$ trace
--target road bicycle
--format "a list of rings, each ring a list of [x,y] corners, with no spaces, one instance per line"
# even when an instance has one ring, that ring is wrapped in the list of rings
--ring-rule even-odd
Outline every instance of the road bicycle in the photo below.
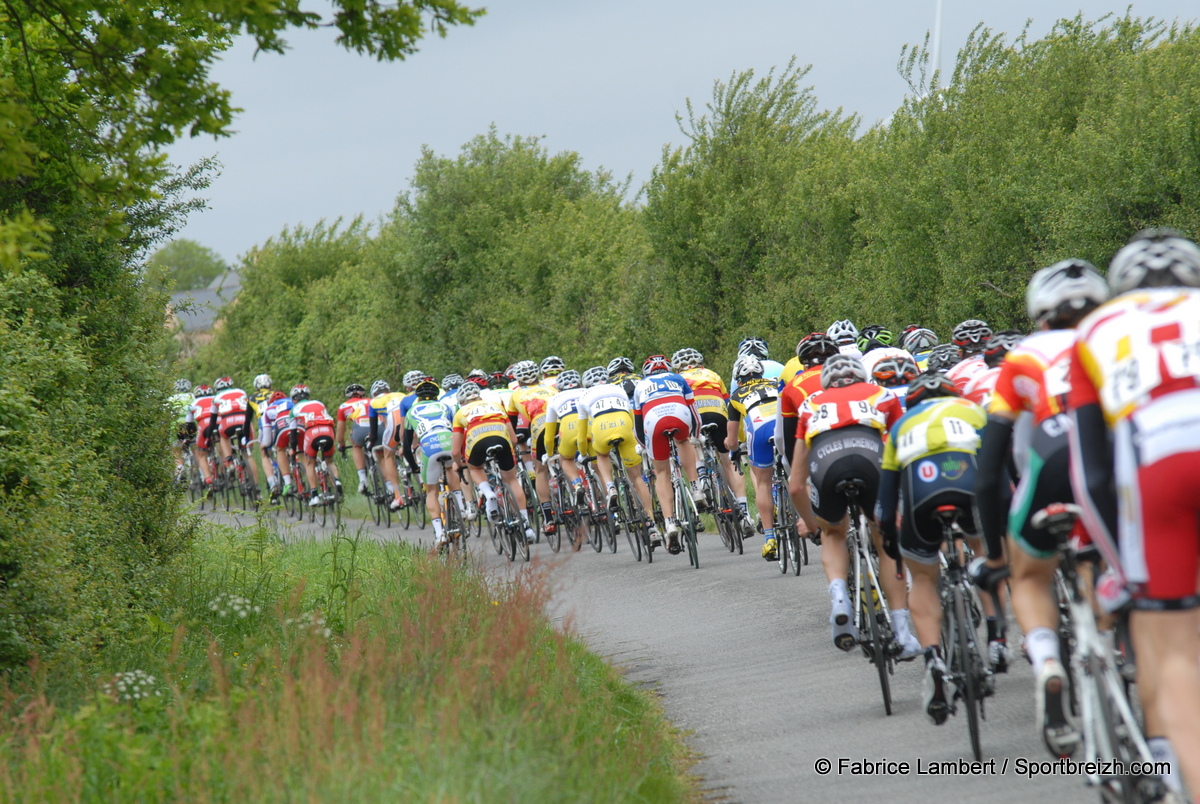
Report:
[[[877,669],[886,715],[892,715],[890,677],[894,672],[898,648],[894,643],[894,632],[890,614],[879,581],[879,564],[871,538],[867,519],[858,500],[865,490],[865,483],[858,479],[847,479],[838,483],[835,488],[836,493],[846,496],[849,503],[849,527],[847,533],[847,546],[851,559],[848,586],[853,608],[856,639],[864,654]],[[846,639],[854,639],[848,635],[841,635]]]
[[[720,424],[710,423],[702,426],[701,450],[702,464],[699,474],[699,484],[713,514],[722,543],[730,553],[744,554],[741,509],[725,475],[719,453],[716,447],[716,439],[720,437]]]
[[[457,499],[450,489],[447,478],[450,470],[449,465],[453,459],[448,455],[440,455],[436,459],[441,466],[437,486],[438,500],[442,513],[443,531],[446,541],[440,545],[439,552],[444,555],[453,555],[457,558],[464,559],[467,553],[465,541],[467,535],[464,525],[464,518]]]
[[[1128,697],[1127,681],[1121,671],[1120,658],[1111,641],[1098,628],[1092,603],[1086,591],[1089,582],[1079,571],[1080,562],[1093,562],[1093,578],[1097,577],[1098,551],[1076,552],[1069,537],[1082,510],[1077,505],[1058,503],[1034,513],[1031,523],[1034,528],[1044,529],[1054,537],[1058,546],[1059,571],[1068,591],[1067,630],[1068,634],[1070,681],[1081,730],[1082,762],[1091,763],[1096,772],[1087,774],[1087,785],[1098,789],[1102,801],[1134,804],[1159,800],[1167,791],[1158,775],[1132,772],[1136,763],[1152,768],[1154,761]]]
[[[526,469],[525,461],[530,457],[531,453],[529,449],[521,446],[518,450],[518,460],[517,471],[527,503],[527,507],[529,511],[531,526],[536,534],[540,534],[542,521],[540,502],[540,497],[537,491],[536,481],[537,475],[536,470]]]
[[[192,450],[193,444],[190,440],[184,442],[182,446],[182,465],[179,471],[179,482],[186,491],[189,501],[193,503],[199,502],[203,511],[203,500],[205,488],[201,471]]]
[[[468,511],[475,511],[475,516],[466,520],[464,528],[464,536],[470,536],[481,537],[483,524],[486,517],[481,496],[470,479],[465,467],[459,467],[458,473],[464,498]]]
[[[289,470],[292,480],[290,492],[285,492],[284,496],[286,509],[290,515],[294,515],[298,521],[302,521],[308,508],[309,492],[306,477],[306,473],[302,465],[299,451],[293,451],[290,455]]]
[[[273,485],[270,486],[275,490],[274,500],[272,498],[272,505],[277,516],[281,509],[279,505],[279,496],[283,491],[283,474],[277,461],[274,447],[264,447],[264,454],[270,458],[272,474],[271,474]]]
[[[510,447],[498,444],[488,448],[484,464],[484,468],[490,485],[495,490],[497,507],[492,525],[494,533],[498,531],[503,551],[510,562],[515,561],[518,552],[526,563],[530,560],[530,547],[525,531],[525,524],[512,491],[504,481],[498,463],[498,454]]]
[[[310,521],[315,521],[318,508],[320,512],[321,526],[325,527],[330,516],[331,509],[335,525],[341,521],[342,494],[338,491],[328,462],[324,455],[324,450],[321,445],[321,439],[317,439],[316,444],[317,457],[315,459],[315,471],[317,479],[316,489],[318,493],[318,505],[314,506],[310,505],[311,513]]]
[[[392,522],[392,512],[390,506],[392,496],[388,491],[386,483],[376,457],[374,449],[367,446],[364,450],[367,479],[367,501],[374,522],[377,526],[382,525],[390,529]]]
[[[573,551],[580,550],[584,539],[583,526],[583,518],[573,486],[561,468],[561,457],[556,454],[551,457],[548,462],[551,510],[555,525],[554,532],[548,535],[548,541],[553,551],[558,552],[561,548],[562,539],[565,534]]]
[[[408,530],[412,522],[418,522],[417,529],[424,529],[427,522],[427,512],[423,492],[418,492],[417,485],[413,481],[413,472],[406,461],[398,451],[395,456],[403,503],[401,515],[404,529]]]
[[[673,490],[675,519],[679,526],[691,566],[699,569],[698,544],[699,516],[695,502],[692,498],[690,484],[682,470],[674,436],[679,432],[675,429],[667,429],[663,431],[669,447],[669,455],[668,466]]]
[[[650,518],[647,514],[641,499],[632,485],[619,449],[624,438],[615,438],[610,443],[609,459],[612,465],[613,479],[617,492],[617,505],[616,512],[619,527],[626,534],[630,549],[636,560],[640,563],[644,551],[648,564],[653,562],[653,549],[650,533]]]
[[[776,452],[774,459],[772,481],[772,499],[775,537],[777,542],[777,559],[781,573],[786,575],[790,566],[795,576],[800,576],[803,565],[808,565],[807,541],[801,534],[797,523],[798,515],[791,500],[788,488],[788,479],[781,456]],[[770,441],[774,445],[774,437]]]
[[[941,505],[934,510],[942,528],[944,549],[940,554],[942,567],[939,579],[939,593],[943,609],[941,634],[942,646],[947,672],[945,677],[954,687],[954,700],[949,702],[951,713],[957,714],[955,703],[961,699],[966,708],[972,753],[977,761],[982,761],[980,719],[987,719],[983,699],[994,692],[994,680],[977,629],[982,619],[982,611],[965,570],[969,549],[964,542],[965,535],[957,523],[963,509],[955,505]]]
[[[617,551],[616,532],[613,512],[609,509],[606,490],[599,476],[595,463],[597,458],[593,456],[585,456],[582,461],[581,477],[586,503],[586,512],[589,518],[590,539],[596,552],[601,552],[606,546],[612,554]]]

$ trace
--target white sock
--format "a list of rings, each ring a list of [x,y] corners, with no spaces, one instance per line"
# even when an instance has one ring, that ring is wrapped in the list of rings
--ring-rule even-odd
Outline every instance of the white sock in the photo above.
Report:
[[[357,473],[360,480],[364,485],[367,483],[367,473],[366,469],[358,469]]]
[[[277,486],[277,482],[275,476],[272,474],[267,477],[270,490],[274,490]]]
[[[443,537],[443,526],[442,519],[439,517],[431,520],[435,537],[440,541]]]
[[[910,634],[910,624],[909,611],[904,609],[891,609],[891,614],[895,635],[897,639],[903,641],[905,637]]]
[[[285,475],[283,481],[284,487],[289,489],[292,485],[292,481],[290,475]]]
[[[454,498],[461,508],[465,510],[466,504],[462,490],[458,490],[453,492]]]
[[[1172,745],[1166,737],[1153,737],[1146,740],[1154,761],[1170,763],[1170,772],[1160,775],[1168,789],[1175,793],[1182,794],[1183,790],[1182,780],[1178,768],[1178,761]]]
[[[489,505],[489,510],[491,510],[496,497],[495,493],[492,488],[489,481],[485,481],[479,485],[479,491],[483,494]]]
[[[386,481],[386,486],[388,493],[394,495],[395,491],[394,484],[390,481]]]
[[[1046,627],[1033,628],[1025,635],[1024,646],[1032,664],[1035,677],[1039,675],[1045,663],[1051,659],[1060,659],[1060,651],[1058,635],[1053,629]]]
[[[832,601],[836,604],[848,600],[848,589],[845,579],[838,578],[830,582],[829,587],[829,593]]]

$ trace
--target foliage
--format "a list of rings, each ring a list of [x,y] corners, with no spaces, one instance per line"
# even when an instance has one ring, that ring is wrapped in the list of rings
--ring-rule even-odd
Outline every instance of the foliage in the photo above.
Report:
[[[171,289],[177,291],[200,289],[208,286],[212,280],[228,270],[228,266],[216,252],[193,240],[181,238],[172,241],[155,252],[147,262],[147,269],[161,275],[165,284]]]
[[[0,800],[110,801],[493,800],[674,801],[686,798],[682,747],[649,694],[629,686],[575,638],[553,630],[544,613],[544,579],[529,573],[504,583],[468,566],[451,566],[408,545],[382,544],[341,532],[330,543],[284,542],[261,526],[243,531],[209,526],[173,583],[170,597],[147,617],[146,639],[107,653],[107,671],[84,686],[79,707],[56,709],[35,685],[7,689],[0,699]]]

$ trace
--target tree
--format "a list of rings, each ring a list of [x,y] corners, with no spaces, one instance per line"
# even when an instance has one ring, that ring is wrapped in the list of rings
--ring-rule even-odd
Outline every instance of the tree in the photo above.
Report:
[[[172,241],[155,252],[147,262],[147,268],[162,277],[167,287],[177,291],[193,290],[207,287],[215,278],[228,270],[228,266],[216,252],[193,240],[182,238]]]

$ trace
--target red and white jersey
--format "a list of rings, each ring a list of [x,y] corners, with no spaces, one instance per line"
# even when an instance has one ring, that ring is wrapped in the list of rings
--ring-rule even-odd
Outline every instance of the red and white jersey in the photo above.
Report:
[[[356,426],[369,427],[369,415],[370,399],[362,397],[356,397],[345,401],[339,405],[336,415],[336,420],[340,423],[344,422]]]
[[[1189,288],[1156,288],[1126,293],[1095,310],[1079,325],[1069,370],[1069,405],[1073,407],[1099,403],[1110,426],[1172,394],[1200,388],[1200,290]],[[1192,417],[1182,431],[1195,432],[1200,426],[1196,411],[1176,406],[1174,415],[1185,413]]]
[[[320,426],[330,426],[334,423],[332,418],[322,402],[315,400],[305,400],[295,404],[289,414],[289,419],[300,424],[303,429],[308,429]]]
[[[188,416],[188,422],[207,422],[214,412],[214,397],[209,396],[196,398],[190,408]]]
[[[966,386],[975,376],[987,370],[987,366],[982,355],[974,355],[963,360],[947,371],[946,376],[955,384],[961,395],[965,390]]]
[[[859,382],[846,386],[819,391],[805,399],[799,410],[796,436],[809,444],[817,434],[855,425],[872,427],[885,435],[905,413],[899,400],[890,390],[871,383]]]
[[[1000,367],[996,366],[979,373],[970,379],[962,392],[962,396],[986,409],[997,382],[1000,372]]]
[[[694,392],[685,378],[676,373],[662,372],[645,377],[636,384],[632,401],[635,412],[641,415],[648,415],[656,407],[677,405],[690,408],[694,402]]]
[[[250,401],[245,391],[237,388],[229,388],[219,392],[213,397],[217,414],[222,417],[231,415],[248,413],[250,406]]]
[[[1076,338],[1076,329],[1061,329],[1035,332],[1007,353],[1000,367],[1000,373],[988,406],[989,413],[997,413],[1013,419],[1023,412],[1031,412],[1037,424],[1065,410],[1067,395],[1070,389],[1068,373],[1071,356]]]

